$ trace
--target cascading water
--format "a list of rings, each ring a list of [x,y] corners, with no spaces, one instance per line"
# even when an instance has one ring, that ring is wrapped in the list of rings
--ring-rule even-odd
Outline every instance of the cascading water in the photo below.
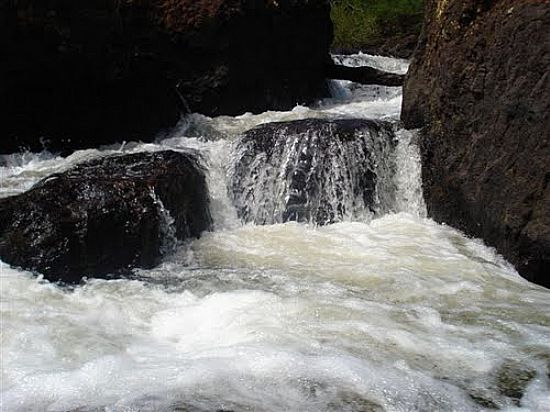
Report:
[[[397,130],[401,89],[358,85],[341,81],[332,83],[335,96],[313,108],[297,107],[293,111],[215,118],[193,115],[184,119],[172,137],[155,144],[136,143],[78,152],[64,159],[46,153],[7,156],[0,170],[0,195],[7,196],[27,189],[41,178],[91,158],[121,152],[197,149],[202,154],[208,174],[214,230],[198,240],[181,245],[154,270],[136,270],[134,279],[90,280],[75,288],[62,288],[5,265],[0,268],[2,329],[1,346],[2,364],[1,411],[473,411],[491,409],[545,411],[550,404],[549,374],[550,352],[550,292],[521,279],[510,265],[479,241],[427,219],[421,194],[419,157],[414,132]],[[307,119],[326,121],[329,137],[313,131],[275,135],[271,152],[252,150],[243,132],[265,123]],[[330,140],[334,119],[375,119],[382,128],[367,128],[344,140]],[[407,62],[365,55],[335,58],[346,64],[370,64],[386,70],[405,71]],[[290,218],[307,222],[280,223],[298,202],[304,211],[328,210],[321,219]],[[370,184],[357,183],[362,174],[371,175]],[[171,235],[170,216],[166,214],[166,234]],[[320,220],[337,222],[326,226],[310,224]],[[255,154],[243,164],[243,152]]]
[[[346,220],[368,221],[373,212],[386,213],[395,189],[384,184],[393,177],[393,153],[394,134],[391,125],[373,121],[341,119],[328,121],[309,120],[270,124],[258,127],[248,132],[238,145],[238,157],[232,173],[232,191],[236,207],[244,221],[259,224],[275,224],[293,220],[323,224]]]

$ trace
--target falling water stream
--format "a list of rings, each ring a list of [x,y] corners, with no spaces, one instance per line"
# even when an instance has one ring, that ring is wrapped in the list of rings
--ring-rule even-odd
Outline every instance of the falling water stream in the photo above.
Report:
[[[419,157],[415,132],[398,129],[401,89],[333,81],[333,97],[311,107],[298,106],[290,111],[211,118],[194,114],[183,119],[170,138],[152,144],[136,143],[79,151],[65,158],[46,153],[5,155],[0,170],[0,197],[22,192],[47,175],[67,169],[78,162],[109,154],[172,149],[198,151],[207,170],[214,228],[199,239],[180,245],[154,270],[136,270],[134,279],[87,281],[76,287],[62,287],[1,263],[1,411],[361,411],[473,411],[493,409],[512,411],[550,411],[550,291],[522,280],[511,265],[482,242],[427,218],[421,193]],[[384,120],[391,125],[393,144],[376,155],[376,203],[368,210],[348,198],[350,212],[339,215],[334,224],[318,226],[311,222],[281,222],[275,203],[286,197],[282,179],[270,182],[270,198],[265,197],[266,177],[249,175],[243,180],[258,197],[248,210],[267,224],[243,223],[234,202],[246,202],[230,190],[242,133],[260,124],[307,118],[328,119],[356,118]],[[373,65],[382,69],[404,73],[408,62],[360,54],[334,58],[347,65]],[[339,167],[354,168],[348,149],[337,152],[343,159]],[[293,158],[287,146],[280,149],[280,157]],[[287,163],[270,162],[274,173]]]

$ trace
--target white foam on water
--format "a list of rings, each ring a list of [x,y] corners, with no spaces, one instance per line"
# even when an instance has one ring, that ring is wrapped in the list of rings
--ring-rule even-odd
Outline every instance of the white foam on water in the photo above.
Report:
[[[152,281],[170,276],[181,281],[169,286],[156,282],[94,280],[68,291],[6,266],[2,268],[3,364],[3,403],[6,410],[66,410],[109,406],[114,410],[167,410],[180,403],[201,405],[208,410],[229,406],[241,410],[347,410],[342,406],[368,400],[389,410],[477,410],[469,394],[481,391],[501,400],[494,387],[494,373],[503,363],[512,361],[540,372],[526,393],[532,405],[540,405],[548,395],[544,356],[550,355],[550,322],[548,292],[521,279],[505,261],[478,241],[468,239],[452,229],[406,214],[397,214],[366,223],[342,223],[318,228],[294,223],[266,226],[251,226],[209,233],[191,244],[194,265],[187,267],[169,262],[155,270],[145,271]]]

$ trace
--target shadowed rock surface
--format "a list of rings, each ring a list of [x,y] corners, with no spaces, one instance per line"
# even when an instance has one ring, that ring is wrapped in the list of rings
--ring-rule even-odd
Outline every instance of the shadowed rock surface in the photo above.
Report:
[[[210,227],[211,220],[208,207],[208,194],[204,175],[194,155],[166,151],[151,153],[142,153],[102,158],[78,165],[68,171],[48,177],[23,194],[0,200],[0,257],[4,262],[43,274],[52,281],[79,282],[83,276],[98,277],[111,277],[119,273],[124,273],[135,267],[148,268],[155,266],[163,255],[174,248],[176,240],[197,237]]]
[[[360,52],[368,54],[407,59],[411,58],[418,42],[420,32],[420,28],[412,34],[391,35],[383,36],[370,44],[360,45],[352,47],[333,47],[332,52],[336,54],[355,54]]]
[[[372,84],[388,86],[402,86],[404,78],[404,75],[387,72],[367,66],[361,67],[352,67],[334,64],[327,65],[327,77],[332,79],[347,80],[368,85]]]
[[[407,128],[424,127],[421,142],[424,191],[430,217],[459,228],[471,235],[481,237],[514,264],[521,275],[536,283],[550,287],[550,150],[549,141],[550,119],[550,42],[547,34],[550,23],[550,2],[517,0],[487,1],[428,0],[424,31],[405,82],[402,120]]]
[[[233,199],[239,215],[244,221],[259,224],[270,224],[290,221],[311,222],[318,224],[333,223],[369,210],[373,213],[376,201],[377,160],[388,154],[393,143],[394,135],[392,127],[389,123],[369,120],[353,119],[327,120],[315,119],[263,124],[246,132],[237,149],[237,159],[232,179],[232,189]]]
[[[77,148],[92,147],[127,140],[152,140],[160,132],[175,125],[182,112],[199,112],[207,115],[236,114],[288,109],[299,103],[308,103],[328,95],[324,71],[332,38],[329,2],[298,0],[133,0],[90,0],[85,2],[70,0],[20,0],[0,2],[0,46],[2,61],[0,68],[0,100],[4,103],[0,115],[2,139],[0,153],[13,153],[23,146],[38,151],[44,146],[67,153]]]

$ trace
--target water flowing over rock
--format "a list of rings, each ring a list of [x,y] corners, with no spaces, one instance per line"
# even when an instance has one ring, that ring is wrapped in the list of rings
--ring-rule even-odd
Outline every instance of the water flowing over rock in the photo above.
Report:
[[[387,178],[392,174],[391,151],[395,138],[392,126],[388,123],[378,121],[351,119],[331,120],[308,119],[261,125],[245,133],[237,148],[237,161],[233,172],[232,193],[239,215],[244,221],[259,224],[270,224],[291,221],[309,222],[323,224],[370,215],[389,204],[383,196],[390,197],[391,191],[376,191],[380,179]]]
[[[82,276],[104,277],[127,271],[134,267],[148,268],[157,264],[162,256],[174,248],[176,240],[199,236],[201,232],[209,228],[211,221],[208,208],[208,196],[204,173],[200,168],[194,155],[169,151],[106,157],[81,164],[65,172],[47,177],[26,193],[0,200],[0,258],[9,264],[42,273],[51,281],[78,282]]]
[[[128,279],[90,281],[70,287],[60,287],[7,264],[0,256],[0,297],[2,316],[1,409],[10,412],[51,411],[173,411],[185,412],[242,411],[385,411],[436,412],[495,410],[545,411],[548,407],[550,359],[550,291],[521,279],[511,265],[481,241],[425,217],[420,191],[420,160],[417,131],[395,130],[395,147],[383,137],[392,131],[386,122],[363,130],[360,121],[348,120],[373,138],[375,158],[372,168],[363,166],[359,135],[339,138],[341,126],[333,125],[332,147],[326,131],[323,145],[335,153],[340,144],[360,149],[343,151],[325,175],[337,182],[336,175],[353,162],[341,159],[356,153],[354,166],[376,171],[375,211],[392,204],[391,213],[377,213],[372,221],[360,215],[333,225],[297,224],[243,225],[232,203],[232,166],[242,158],[239,141],[248,130],[265,123],[314,118],[377,119],[396,123],[401,101],[401,88],[379,88],[335,81],[335,99],[318,106],[257,115],[208,117],[193,114],[170,138],[155,143],[128,144],[118,149],[80,150],[65,158],[47,153],[20,153],[0,157],[0,198],[20,194],[48,176],[68,170],[85,160],[114,154],[173,150],[199,153],[208,186],[213,230],[178,244],[177,251],[152,269],[135,269]],[[349,65],[367,65],[403,73],[407,62],[361,54],[338,59]],[[164,250],[172,248],[176,232],[175,217],[167,199],[156,190],[154,196],[143,195],[144,202],[154,197],[163,203]],[[275,154],[286,139],[274,132],[283,126],[270,125],[272,136],[261,138],[257,158],[269,152],[275,165]],[[286,135],[289,164],[295,163],[294,137]],[[242,177],[245,184],[272,187],[251,175]],[[396,189],[395,202],[381,196],[393,190],[381,190],[393,183]],[[310,136],[327,123],[311,122]],[[313,141],[302,125],[300,139]],[[264,194],[267,201],[276,196],[275,191]],[[316,158],[314,146],[303,145]],[[388,149],[389,153],[378,159],[378,152]]]
[[[507,0],[503,1],[443,1],[429,0],[427,4],[425,27],[405,84],[402,118],[407,128],[425,127],[421,143],[424,191],[429,213],[436,221],[448,223],[484,240],[515,265],[520,274],[531,281],[550,287],[550,147],[549,143],[550,117],[550,44],[548,37],[550,22],[550,3],[546,1]]]
[[[366,53],[371,55],[393,57],[405,59],[410,59],[417,45],[420,31],[421,29],[409,28],[410,32],[406,33],[389,36],[383,36],[378,39],[374,39],[371,44],[351,48],[345,47],[339,47],[333,48],[333,52],[338,54],[349,55],[361,52]]]
[[[247,0],[238,2],[231,0],[96,0],[83,2],[60,0],[3,1],[0,5],[0,46],[2,61],[0,68],[0,101],[6,102],[0,114],[2,138],[0,153],[13,153],[23,146],[38,151],[44,146],[67,153],[74,149],[92,147],[127,140],[150,141],[160,132],[175,125],[183,113],[190,111],[213,115],[288,109],[299,103],[308,103],[328,95],[324,72],[332,36],[329,4],[325,1],[285,0]]]
[[[375,84],[387,86],[402,86],[404,77],[404,75],[389,72],[385,72],[368,66],[358,67],[352,67],[334,64],[329,64],[327,67],[327,76],[332,79],[336,79],[347,80],[363,84]]]

